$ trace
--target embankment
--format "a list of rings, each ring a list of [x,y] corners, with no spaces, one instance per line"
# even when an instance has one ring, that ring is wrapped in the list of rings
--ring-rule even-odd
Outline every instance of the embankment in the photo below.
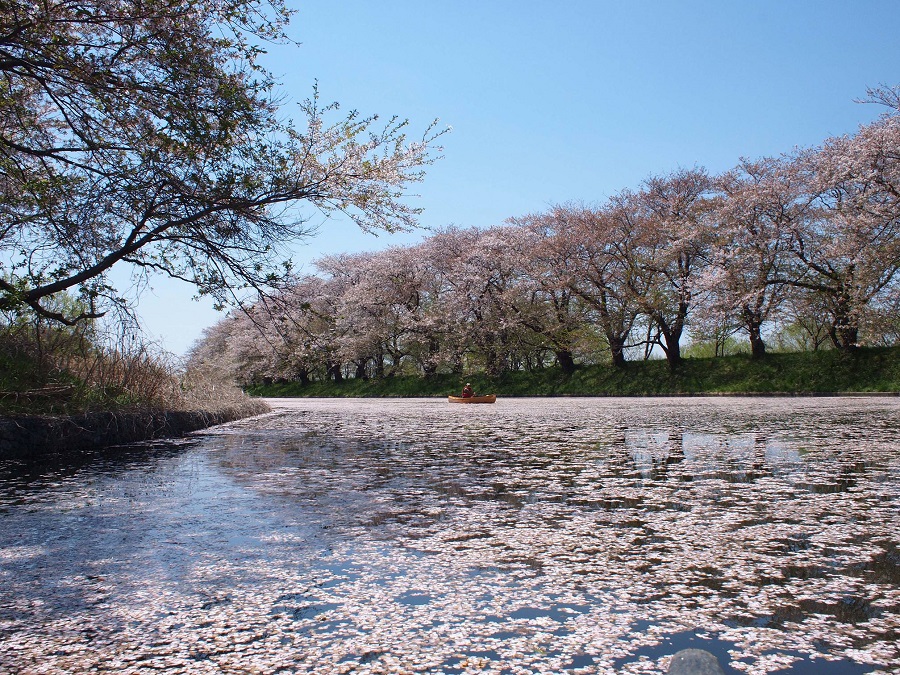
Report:
[[[248,393],[256,396],[279,397],[331,396],[338,397],[418,397],[441,396],[459,392],[465,382],[470,382],[477,393],[495,393],[503,397],[526,396],[675,396],[698,395],[803,395],[900,394],[900,346],[876,348],[861,348],[847,354],[834,350],[793,353],[773,353],[757,359],[744,354],[710,358],[685,358],[679,366],[672,368],[663,360],[631,361],[619,369],[608,364],[580,365],[573,373],[564,373],[558,366],[509,372],[492,377],[482,372],[436,375],[428,378],[412,375],[367,380],[347,379],[339,382],[321,381],[305,384],[289,382],[248,387]]]
[[[267,412],[268,406],[262,401],[252,400],[242,404],[213,411],[171,411],[153,410],[121,412],[92,412],[62,416],[20,415],[0,417],[0,459],[34,460],[57,456],[71,456],[85,453],[100,448],[163,438],[178,437],[207,427]]]

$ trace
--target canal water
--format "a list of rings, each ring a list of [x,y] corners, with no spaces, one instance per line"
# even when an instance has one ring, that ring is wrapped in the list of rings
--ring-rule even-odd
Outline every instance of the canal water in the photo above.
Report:
[[[365,400],[272,400],[273,413],[215,428],[185,440],[105,452],[62,467],[0,463],[0,672],[21,673],[584,673],[662,673],[677,650],[691,646],[713,652],[726,673],[829,675],[900,672],[900,398],[501,399],[494,405],[453,405],[437,399]]]

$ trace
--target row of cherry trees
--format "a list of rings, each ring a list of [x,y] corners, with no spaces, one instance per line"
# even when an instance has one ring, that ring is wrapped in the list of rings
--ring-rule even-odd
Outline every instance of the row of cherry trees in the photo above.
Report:
[[[754,357],[765,355],[767,338],[777,326],[790,325],[804,329],[814,349],[825,343],[846,351],[861,344],[896,343],[900,292],[900,115],[888,114],[850,136],[830,139],[820,147],[756,161],[743,160],[732,170],[716,177],[699,168],[650,178],[636,190],[624,190],[600,205],[564,204],[487,229],[445,229],[417,244],[368,253],[327,257],[316,262],[318,274],[301,278],[276,297],[263,298],[243,313],[234,313],[209,330],[192,355],[195,362],[211,362],[235,375],[240,382],[379,376],[413,370],[425,374],[483,369],[490,373],[556,364],[570,372],[577,364],[608,360],[620,367],[630,358],[661,350],[672,367],[679,363],[686,340],[711,340],[721,345],[728,336],[743,334]]]

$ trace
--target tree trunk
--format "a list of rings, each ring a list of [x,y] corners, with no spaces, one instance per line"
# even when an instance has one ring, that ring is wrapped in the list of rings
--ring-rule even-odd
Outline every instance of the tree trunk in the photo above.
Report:
[[[766,346],[761,334],[761,326],[759,322],[753,321],[748,326],[749,338],[751,346],[751,357],[754,359],[758,359],[764,357],[766,353]]]
[[[744,304],[741,309],[741,318],[744,328],[746,328],[751,347],[751,358],[756,359],[763,358],[766,353],[766,346],[762,337],[762,330],[763,320],[759,308],[762,303],[760,299],[756,298],[755,305],[748,304]]]
[[[843,351],[852,351],[858,347],[858,327],[854,325],[846,318],[842,318],[835,322],[829,329],[829,335],[835,347]]]
[[[341,365],[340,363],[333,363],[328,363],[327,370],[327,376],[331,378],[336,382],[339,382],[343,380]]]
[[[440,343],[435,337],[429,338],[428,357],[422,362],[422,367],[425,377],[432,377],[437,373],[440,348]]]
[[[858,347],[858,324],[853,315],[852,304],[847,296],[843,295],[838,301],[829,330],[829,335],[835,347],[843,351],[852,351]]]
[[[670,369],[674,369],[681,365],[682,361],[680,350],[680,344],[679,340],[675,340],[674,342],[665,346],[664,350]]]
[[[626,365],[626,360],[624,352],[625,343],[624,339],[618,337],[618,336],[611,338],[607,336],[611,353],[613,366],[617,368],[624,368]]]
[[[661,345],[666,357],[670,369],[675,369],[681,364],[682,360],[680,348],[680,340],[682,333],[682,326],[680,320],[674,327],[670,327],[662,321],[658,321],[664,339]]]
[[[505,362],[493,351],[487,355],[486,372],[490,377],[496,377],[502,374],[506,370]]]
[[[557,360],[562,370],[565,374],[572,374],[575,370],[575,365],[572,353],[568,350],[555,351],[555,353]]]

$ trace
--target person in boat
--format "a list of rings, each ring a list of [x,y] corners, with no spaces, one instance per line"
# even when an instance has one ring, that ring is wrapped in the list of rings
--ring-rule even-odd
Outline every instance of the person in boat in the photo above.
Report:
[[[461,397],[464,398],[469,398],[473,396],[473,390],[470,383],[465,383],[467,384],[463,387]]]

